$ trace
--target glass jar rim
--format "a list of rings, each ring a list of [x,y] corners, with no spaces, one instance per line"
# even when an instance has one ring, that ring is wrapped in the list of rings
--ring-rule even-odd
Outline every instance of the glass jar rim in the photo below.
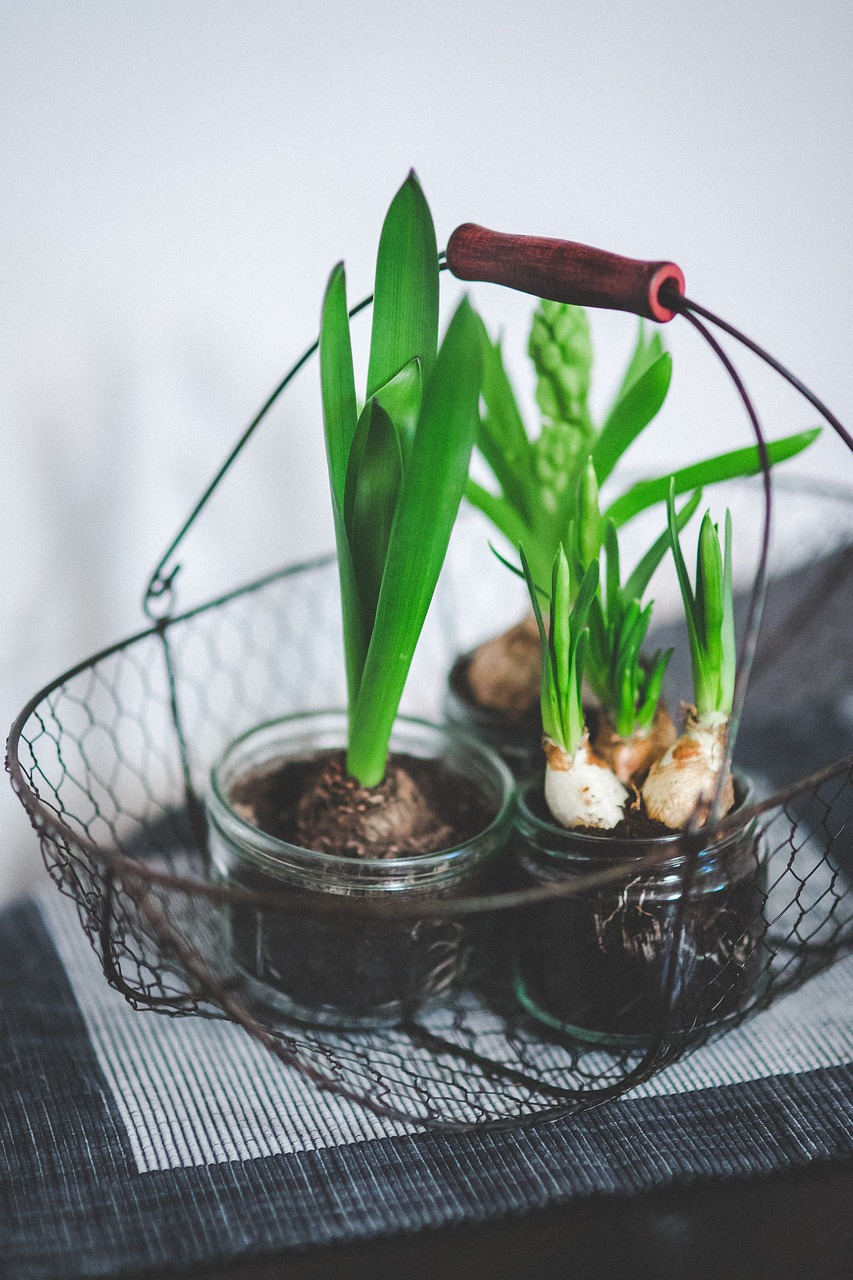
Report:
[[[685,831],[675,831],[666,835],[630,837],[614,837],[607,832],[575,831],[539,817],[530,806],[528,797],[542,788],[542,779],[532,778],[519,785],[516,798],[517,824],[520,836],[528,838],[532,832],[547,842],[564,842],[575,847],[557,848],[537,842],[537,850],[558,861],[569,861],[585,858],[616,865],[640,860],[655,850],[673,849],[672,856],[661,860],[660,868],[678,868],[685,859]],[[733,773],[736,801],[732,813],[747,806],[752,798],[754,788],[751,777],[736,769]],[[709,843],[700,850],[699,859],[718,854],[729,844],[743,839],[743,828],[726,832],[715,840],[712,835]]]
[[[293,713],[256,724],[233,740],[210,772],[209,807],[211,819],[221,828],[223,819],[227,823],[229,839],[237,840],[246,856],[271,871],[269,863],[292,857],[326,868],[330,871],[351,872],[356,864],[362,872],[381,871],[386,876],[427,870],[442,863],[450,865],[471,855],[480,845],[489,846],[498,832],[509,823],[515,804],[515,784],[511,772],[495,751],[454,726],[439,725],[418,717],[400,715],[395,722],[395,728],[420,730],[463,747],[466,753],[476,755],[496,776],[499,786],[500,798],[497,812],[485,827],[457,845],[423,854],[383,859],[355,859],[292,843],[268,834],[235,812],[227,797],[222,775],[228,763],[245,743],[265,731],[280,726],[316,723],[321,720],[347,722],[347,711],[339,708],[321,708]]]

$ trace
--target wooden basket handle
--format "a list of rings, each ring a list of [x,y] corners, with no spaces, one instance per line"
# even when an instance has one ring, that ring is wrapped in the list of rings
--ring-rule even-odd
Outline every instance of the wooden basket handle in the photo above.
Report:
[[[467,222],[454,230],[447,247],[446,257],[449,269],[459,279],[496,283],[554,301],[626,311],[660,322],[670,321],[677,312],[660,299],[663,286],[680,296],[684,293],[684,277],[678,265],[667,261],[651,262],[631,259],[571,241],[500,233]]]

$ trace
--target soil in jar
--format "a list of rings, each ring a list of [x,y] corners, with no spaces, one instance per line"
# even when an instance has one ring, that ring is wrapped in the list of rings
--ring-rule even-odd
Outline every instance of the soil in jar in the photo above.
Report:
[[[311,908],[320,895],[307,893],[299,910],[231,907],[231,941],[234,957],[243,971],[270,989],[271,1003],[298,1019],[339,1026],[391,1024],[444,993],[466,970],[477,935],[461,921],[437,918],[385,919],[378,916],[336,917]],[[236,781],[229,796],[233,807],[242,817],[281,840],[360,862],[419,855],[460,847],[492,822],[496,807],[440,762],[392,754],[384,782],[378,788],[364,789],[345,773],[343,752],[334,751],[313,758],[286,760]],[[243,862],[232,870],[231,882],[266,893],[286,890],[287,884]],[[461,890],[452,883],[436,891],[416,890],[426,910],[431,899]],[[465,891],[483,887],[485,871],[465,878]]]
[[[483,798],[441,762],[400,754],[391,754],[382,784],[371,788],[363,787],[346,772],[344,752],[335,750],[316,757],[283,761],[239,780],[232,786],[229,798],[236,813],[270,835],[292,844],[338,856],[378,860],[427,854],[463,844],[488,825],[496,814]]]
[[[646,871],[611,888],[583,891],[529,908],[518,916],[516,932],[516,986],[523,1005],[552,1024],[584,1039],[614,1044],[647,1041],[661,1031],[687,1030],[716,1023],[744,1008],[756,991],[768,957],[763,943],[766,876],[758,836],[747,831],[733,846],[704,852],[686,910],[678,950],[674,953],[681,884],[670,873]],[[638,811],[621,825],[621,839],[673,834]],[[667,999],[666,982],[670,955],[675,963],[675,982],[671,1007]],[[595,869],[591,854],[587,871]]]

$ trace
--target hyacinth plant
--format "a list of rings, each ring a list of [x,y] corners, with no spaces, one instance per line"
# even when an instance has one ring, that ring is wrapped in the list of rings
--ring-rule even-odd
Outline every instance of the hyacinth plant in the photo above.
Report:
[[[544,622],[538,598],[539,592],[523,547],[518,548],[539,633],[542,658],[541,707],[546,765],[544,794],[546,803],[556,821],[567,828],[584,827],[611,829],[620,821],[629,793],[609,767],[595,758],[585,721],[582,697],[583,673],[589,650],[589,614],[598,589],[599,567],[597,558],[588,564],[573,601],[569,560],[563,547],[558,547],[552,567],[548,626]]]
[[[652,765],[676,739],[675,727],[660,697],[671,649],[646,657],[641,652],[652,616],[653,602],[643,603],[643,595],[672,542],[669,527],[650,547],[624,582],[621,577],[618,537],[614,522],[601,520],[594,467],[589,461],[581,476],[567,550],[558,547],[550,577],[550,593],[536,583],[524,549],[519,546],[522,567],[539,633],[543,660],[541,694],[546,770],[545,798],[552,815],[562,826],[612,829],[622,819],[631,788],[636,792]],[[581,699],[584,675],[598,700],[594,734],[591,738]],[[675,529],[682,530],[699,506],[701,491],[696,491],[674,516]],[[550,600],[548,626],[543,620],[539,596]]]
[[[618,534],[613,519],[602,521],[594,464],[590,458],[581,475],[570,542],[572,546],[574,578],[578,583],[587,565],[603,553],[604,571],[589,613],[590,640],[586,666],[587,680],[600,705],[593,745],[597,757],[611,767],[622,783],[641,784],[653,762],[675,741],[675,727],[661,699],[663,680],[673,650],[658,651],[647,657],[642,650],[652,616],[653,602],[642,603],[652,578],[671,545],[668,529],[652,544],[623,583]],[[674,516],[678,531],[684,528],[701,502],[701,490],[697,490]]]
[[[416,177],[412,172],[397,194],[384,221],[378,250],[366,398],[360,413],[357,404],[343,263],[333,269],[324,298],[320,345],[321,383],[326,445],[339,569],[348,696],[347,772],[364,787],[378,786],[385,773],[390,737],[416,645],[432,598],[462,496],[477,430],[481,372],[480,340],[475,315],[464,298],[453,315],[440,348],[438,344],[439,303],[438,256],[432,217]]]
[[[668,500],[669,536],[685,613],[692,665],[695,705],[687,707],[684,732],[652,767],[642,793],[647,814],[677,831],[708,819],[719,786],[721,812],[726,813],[735,801],[731,776],[719,779],[726,760],[726,742],[734,695],[736,672],[736,651],[732,583],[732,537],[730,512],[726,511],[724,545],[721,551],[719,533],[708,512],[703,518],[698,541],[695,589],[691,584],[680,544],[672,488]]]
[[[500,341],[494,342],[481,322],[480,331],[483,359],[483,411],[476,444],[497,484],[496,493],[469,479],[466,496],[514,546],[523,543],[536,581],[547,581],[558,545],[566,542],[569,526],[575,516],[579,477],[591,459],[599,486],[611,478],[618,463],[656,416],[665,401],[672,375],[672,360],[658,332],[640,321],[636,344],[609,412],[598,426],[593,421],[588,404],[593,364],[593,351],[587,315],[582,307],[542,300],[534,312],[528,350],[536,372],[536,396],[543,420],[537,437],[528,435],[503,359]],[[676,497],[727,480],[759,473],[761,461],[757,447],[747,447],[714,456],[671,473],[634,483],[617,495],[603,513],[618,529],[649,507],[666,501],[672,480]],[[789,435],[768,445],[769,462],[776,464],[797,455],[816,439],[819,429]]]

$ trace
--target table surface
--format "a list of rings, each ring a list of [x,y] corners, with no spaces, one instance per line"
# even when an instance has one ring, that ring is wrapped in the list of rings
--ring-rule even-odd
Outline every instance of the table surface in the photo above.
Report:
[[[181,1272],[156,1272],[158,1280],[254,1280],[309,1280],[334,1276],[336,1280],[398,1280],[440,1275],[445,1280],[538,1280],[562,1275],[577,1280],[628,1280],[632,1277],[696,1280],[747,1277],[751,1280],[781,1280],[808,1277],[812,1280],[848,1280],[853,1270],[853,1161],[847,1160],[794,1173],[682,1187],[631,1197],[598,1197],[483,1226],[454,1227],[350,1245],[319,1248]]]

